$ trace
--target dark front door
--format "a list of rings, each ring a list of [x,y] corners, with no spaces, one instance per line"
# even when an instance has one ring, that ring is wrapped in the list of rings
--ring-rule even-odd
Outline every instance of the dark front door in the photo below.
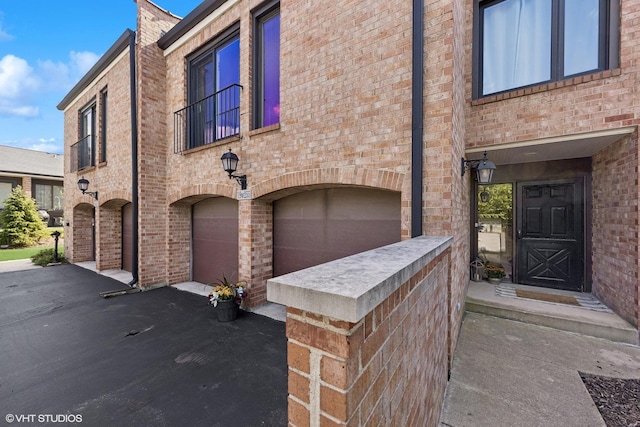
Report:
[[[582,177],[577,179],[518,183],[517,188],[518,203],[517,208],[517,282],[522,284],[577,291],[583,291],[584,285],[584,202]]]

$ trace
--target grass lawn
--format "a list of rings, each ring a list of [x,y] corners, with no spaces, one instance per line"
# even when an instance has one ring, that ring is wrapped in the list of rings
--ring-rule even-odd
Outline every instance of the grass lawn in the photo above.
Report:
[[[0,261],[18,260],[23,259],[27,259],[44,249],[48,248],[48,246],[38,246],[34,247],[11,249],[0,249]],[[53,246],[50,247],[53,248]]]
[[[35,246],[26,248],[8,249],[0,249],[0,262],[4,261],[25,259],[29,259],[33,255],[39,252],[44,249],[50,248],[54,248],[53,238],[50,239],[50,244]],[[51,227],[47,229],[50,233],[54,231],[58,231],[62,233],[64,228],[60,227]],[[61,256],[63,251],[63,246],[62,241],[60,241],[58,251]]]

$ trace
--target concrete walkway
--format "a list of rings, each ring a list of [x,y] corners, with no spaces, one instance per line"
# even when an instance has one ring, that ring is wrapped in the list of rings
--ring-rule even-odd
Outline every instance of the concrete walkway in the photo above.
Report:
[[[4,261],[0,262],[0,273],[7,272],[27,270],[43,268],[39,266],[32,263],[31,259],[23,259],[21,260]]]
[[[450,381],[447,390],[440,423],[440,427],[505,426],[547,427],[552,426],[574,427],[605,426],[604,422],[581,380],[579,372],[619,378],[640,378],[640,348],[630,345],[530,324],[473,313],[466,313],[455,353]]]

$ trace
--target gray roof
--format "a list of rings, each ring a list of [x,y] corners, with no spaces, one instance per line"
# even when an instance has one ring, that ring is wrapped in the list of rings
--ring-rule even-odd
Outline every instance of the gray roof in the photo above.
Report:
[[[64,174],[64,159],[63,155],[6,146],[0,146],[0,174],[4,173],[8,173],[50,177],[63,178]]]

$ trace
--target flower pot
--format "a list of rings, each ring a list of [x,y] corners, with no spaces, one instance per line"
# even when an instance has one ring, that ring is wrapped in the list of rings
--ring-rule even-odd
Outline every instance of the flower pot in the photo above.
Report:
[[[496,285],[500,283],[501,283],[502,279],[503,278],[488,278],[489,283]]]
[[[218,321],[223,322],[233,321],[237,318],[238,310],[238,306],[235,301],[231,300],[225,300],[221,301],[218,301],[216,308],[217,315]]]

